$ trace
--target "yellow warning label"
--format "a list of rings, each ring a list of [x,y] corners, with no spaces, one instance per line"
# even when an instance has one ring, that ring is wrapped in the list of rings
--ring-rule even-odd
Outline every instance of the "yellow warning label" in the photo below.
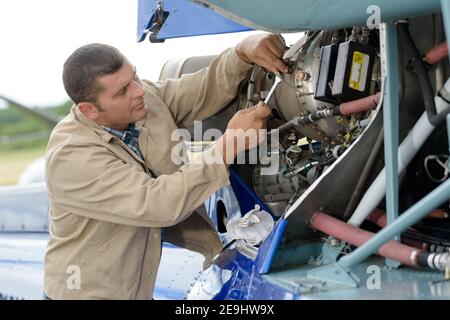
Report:
[[[352,63],[349,82],[349,87],[356,90],[361,91],[365,91],[367,74],[370,60],[370,56],[359,51],[355,51],[353,55]]]

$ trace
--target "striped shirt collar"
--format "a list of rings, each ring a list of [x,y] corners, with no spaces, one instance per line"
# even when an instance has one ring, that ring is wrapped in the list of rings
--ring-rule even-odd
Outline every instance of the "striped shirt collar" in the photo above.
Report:
[[[136,126],[134,123],[130,123],[127,128],[128,129],[123,130],[113,129],[115,128],[103,127],[107,132],[108,132],[121,140],[131,149],[143,160],[145,160],[144,159],[139,148],[138,142],[140,131]]]

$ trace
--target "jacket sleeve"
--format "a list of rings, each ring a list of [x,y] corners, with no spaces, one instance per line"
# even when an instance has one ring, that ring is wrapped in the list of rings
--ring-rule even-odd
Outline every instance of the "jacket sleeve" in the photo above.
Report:
[[[50,200],[59,210],[102,221],[133,226],[154,227],[165,227],[174,225],[184,220],[212,194],[219,189],[229,184],[227,167],[222,163],[210,163],[211,161],[201,161],[195,164],[185,164],[175,173],[152,178],[136,165],[126,163],[119,159],[110,151],[102,146],[92,146],[88,147],[81,145],[77,147],[56,149],[47,159],[47,182]],[[213,147],[204,151],[203,155],[217,159],[221,153]],[[88,152],[89,156],[77,157],[76,153]],[[78,161],[72,160],[82,158]]]
[[[169,108],[177,124],[188,126],[192,124],[194,120],[202,120],[215,114],[228,104],[237,94],[237,90],[240,83],[245,77],[252,65],[246,63],[239,58],[234,47],[228,49],[211,61],[209,66],[191,74],[186,74],[178,79],[170,79],[158,84],[162,98]]]

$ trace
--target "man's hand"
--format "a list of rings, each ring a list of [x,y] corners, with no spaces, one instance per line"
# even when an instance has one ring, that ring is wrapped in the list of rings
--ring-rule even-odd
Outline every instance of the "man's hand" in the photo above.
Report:
[[[236,51],[238,55],[244,62],[257,64],[274,73],[279,72],[288,73],[288,67],[283,63],[281,59],[284,53],[284,45],[279,37],[274,34],[262,34],[260,35],[254,35],[247,38],[240,42],[236,47]]]
[[[236,156],[243,150],[251,149],[255,147],[264,140],[266,136],[265,131],[266,125],[267,120],[271,114],[271,110],[263,102],[259,102],[258,104],[252,107],[238,111],[228,123],[226,131],[222,137],[218,139],[217,144],[222,155],[225,164],[231,164]]]

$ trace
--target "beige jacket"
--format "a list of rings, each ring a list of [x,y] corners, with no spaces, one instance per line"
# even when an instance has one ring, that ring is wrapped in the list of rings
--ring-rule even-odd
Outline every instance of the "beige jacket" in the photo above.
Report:
[[[207,118],[217,112],[236,96],[238,84],[242,81],[251,66],[243,62],[236,53],[235,49],[231,48],[220,55],[206,68],[176,80],[168,80],[158,85],[145,81],[145,102],[149,109],[148,116],[137,124],[141,131],[138,143],[146,162],[141,161],[121,140],[108,133],[100,126],[83,116],[76,107],[72,107],[71,113],[56,126],[49,140],[46,158],[46,178],[51,206],[50,238],[45,258],[45,291],[51,299],[151,299],[161,254],[161,228],[165,227],[164,236],[167,241],[203,253],[207,262],[223,247],[207,215],[198,211],[192,214],[212,193],[229,184],[227,168],[224,164],[210,164],[204,163],[176,165],[171,160],[171,150],[177,142],[171,142],[171,134],[177,127],[190,125],[194,120]],[[153,179],[148,172],[148,167],[158,176]]]

